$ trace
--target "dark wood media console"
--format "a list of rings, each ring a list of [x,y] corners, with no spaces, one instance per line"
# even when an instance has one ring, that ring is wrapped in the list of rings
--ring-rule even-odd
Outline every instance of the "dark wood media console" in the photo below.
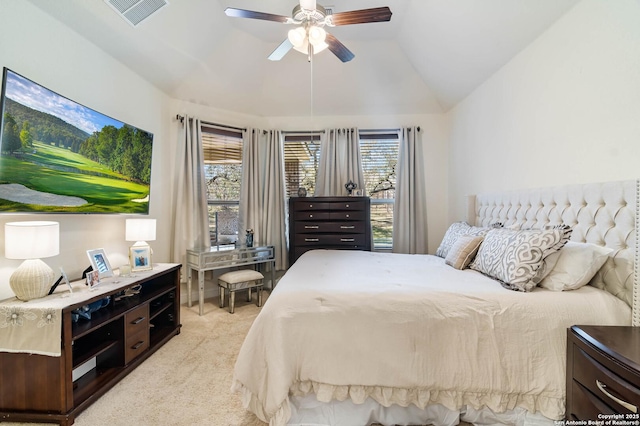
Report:
[[[154,270],[136,273],[137,278],[126,279],[127,283],[115,290],[66,307],[62,311],[61,357],[19,353],[0,352],[0,421],[13,422],[43,422],[71,425],[78,414],[90,405],[174,336],[180,333],[180,264],[162,264],[155,266]],[[91,314],[91,319],[72,322],[72,311],[81,306],[101,299],[112,295],[109,305]],[[114,301],[112,297],[123,290],[140,285],[139,294]],[[80,376],[73,380],[74,371]]]

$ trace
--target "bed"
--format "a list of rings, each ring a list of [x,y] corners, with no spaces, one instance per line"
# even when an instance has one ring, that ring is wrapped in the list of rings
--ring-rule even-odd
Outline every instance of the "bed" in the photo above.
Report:
[[[536,285],[527,292],[507,289],[508,285],[473,269],[456,269],[450,266],[449,257],[321,250],[307,252],[285,273],[253,324],[243,344],[235,366],[232,389],[240,393],[245,407],[272,426],[289,424],[308,425],[423,424],[454,425],[462,421],[478,424],[545,424],[564,417],[565,394],[566,328],[575,324],[637,325],[638,319],[633,307],[637,295],[636,246],[638,214],[637,180],[481,195],[470,199],[468,222],[485,231],[475,262],[495,251],[482,245],[499,235],[523,235],[569,226],[572,246],[593,245],[604,249],[603,262],[587,284],[569,291],[553,291]],[[555,252],[567,259],[574,248],[558,240]],[[544,231],[544,235],[560,235],[562,231]],[[555,271],[564,261],[548,268]]]

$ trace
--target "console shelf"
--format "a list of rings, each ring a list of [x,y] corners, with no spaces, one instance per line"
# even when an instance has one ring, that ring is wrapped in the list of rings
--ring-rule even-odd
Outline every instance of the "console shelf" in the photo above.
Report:
[[[11,383],[12,392],[0,392],[0,421],[57,423],[61,425],[72,425],[78,414],[105,393],[175,335],[180,333],[180,264],[159,264],[153,270],[137,274],[113,291],[99,294],[85,301],[81,304],[69,305],[62,310],[61,357],[22,353],[0,352],[0,383]],[[80,319],[74,323],[71,312],[79,306],[111,296],[110,304],[92,313],[90,320]],[[115,301],[114,297],[129,289],[134,289],[138,294]]]

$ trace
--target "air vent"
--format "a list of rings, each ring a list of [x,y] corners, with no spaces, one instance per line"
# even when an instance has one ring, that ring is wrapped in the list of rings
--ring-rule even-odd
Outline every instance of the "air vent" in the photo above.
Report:
[[[130,24],[135,27],[153,14],[169,4],[167,0],[103,0],[111,7],[124,19]]]

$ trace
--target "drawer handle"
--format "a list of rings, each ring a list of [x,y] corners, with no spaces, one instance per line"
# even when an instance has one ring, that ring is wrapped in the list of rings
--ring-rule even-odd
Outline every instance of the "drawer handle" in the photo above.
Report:
[[[313,218],[313,214],[309,214],[309,218]]]
[[[310,226],[312,225],[305,225],[304,229],[318,229],[319,227],[318,225]]]
[[[136,350],[140,348],[144,343],[144,341],[139,341],[139,342],[132,346],[131,349]]]
[[[341,242],[353,242],[356,240],[353,238],[341,238]]]
[[[320,240],[317,238],[305,238],[305,242],[317,242]]]
[[[353,226],[340,226],[340,229],[355,229],[355,226],[351,225]]]
[[[346,208],[349,208],[351,206],[348,204],[346,204]]]
[[[637,413],[638,411],[637,407],[614,396],[604,389],[607,388],[605,387],[607,386],[598,380],[596,380],[596,384],[600,391],[608,397],[619,404],[620,405],[626,408],[634,413]]]
[[[347,219],[348,218],[351,216],[348,214],[345,215]]]
[[[138,319],[132,321],[131,324],[138,324],[145,320],[145,317],[141,317],[137,318]]]

